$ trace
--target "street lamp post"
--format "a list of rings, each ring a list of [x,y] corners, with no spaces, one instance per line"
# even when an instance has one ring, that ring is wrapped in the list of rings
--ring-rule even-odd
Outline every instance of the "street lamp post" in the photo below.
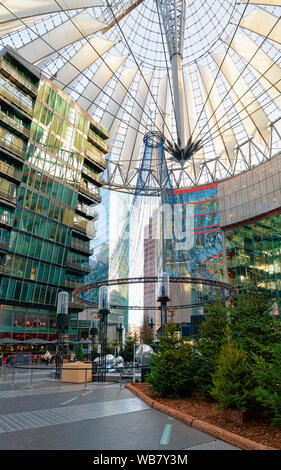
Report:
[[[65,331],[68,326],[68,310],[69,296],[68,292],[59,292],[58,297],[57,310],[56,323],[58,330],[58,337],[56,357],[56,369],[55,378],[60,380],[63,360],[64,344],[64,339]]]
[[[93,356],[94,346],[96,343],[96,338],[98,334],[97,324],[96,319],[96,315],[97,314],[93,315],[93,320],[91,324],[90,332],[90,336],[92,341],[92,353],[91,351],[92,360],[94,360]]]
[[[110,312],[109,307],[109,294],[107,286],[102,286],[99,290],[99,307],[98,311],[100,319],[100,339],[99,343],[100,349],[100,356],[98,376],[98,382],[105,382],[106,376],[106,354],[107,336],[108,316]]]
[[[149,322],[151,340],[153,343],[154,339],[154,332],[153,330],[155,325],[154,320],[151,316]]]
[[[119,334],[119,340],[120,354],[122,354],[123,342],[123,317],[121,316],[119,316],[117,330]]]
[[[161,329],[162,331],[162,326],[166,324],[167,322],[167,302],[170,301],[169,294],[169,277],[168,273],[163,272],[158,275],[158,297],[157,299],[159,303],[160,301],[161,321]]]

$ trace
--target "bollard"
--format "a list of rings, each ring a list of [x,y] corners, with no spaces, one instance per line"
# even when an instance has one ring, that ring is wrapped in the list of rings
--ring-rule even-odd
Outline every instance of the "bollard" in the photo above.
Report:
[[[87,370],[85,367],[85,385],[84,389],[87,390],[88,390],[87,383]]]
[[[4,376],[4,383],[6,383],[7,377],[7,366],[5,363]]]
[[[122,367],[120,367],[120,390],[122,387]]]

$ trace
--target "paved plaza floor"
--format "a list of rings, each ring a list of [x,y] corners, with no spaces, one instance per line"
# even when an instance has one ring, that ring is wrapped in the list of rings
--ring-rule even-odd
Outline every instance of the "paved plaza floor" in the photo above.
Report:
[[[188,426],[179,421],[151,408],[122,385],[113,383],[65,384],[55,380],[53,368],[34,370],[32,377],[30,371],[16,369],[16,377],[10,372],[0,384],[0,450],[163,450],[240,450],[209,435]]]

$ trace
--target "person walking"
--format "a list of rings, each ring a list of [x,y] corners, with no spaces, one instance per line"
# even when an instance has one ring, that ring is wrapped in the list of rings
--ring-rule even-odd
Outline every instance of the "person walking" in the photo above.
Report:
[[[51,353],[47,350],[44,356],[45,364],[48,365],[50,364],[51,357]]]

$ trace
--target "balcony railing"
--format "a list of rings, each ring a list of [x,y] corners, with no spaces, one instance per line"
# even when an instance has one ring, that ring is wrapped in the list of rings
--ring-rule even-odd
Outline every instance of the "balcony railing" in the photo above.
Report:
[[[96,134],[90,129],[89,130],[88,135],[88,139],[95,145],[104,153],[108,153],[110,149],[108,145],[105,143],[103,139]]]
[[[9,241],[8,241],[1,239],[0,240],[0,249],[8,251],[9,247]]]
[[[89,266],[84,266],[81,264],[74,261],[70,259],[67,262],[67,267],[73,268],[73,269],[84,272],[89,273],[90,273],[91,270]]]
[[[17,203],[17,195],[16,195],[4,190],[5,189],[0,188],[0,198],[4,199],[15,204]]]
[[[82,303],[74,302],[70,301],[69,303],[69,307],[71,310],[71,308],[75,309],[79,309],[83,310],[84,308],[84,304]]]
[[[2,173],[4,175],[10,176],[10,177],[19,181],[21,181],[21,173],[17,170],[8,164],[4,162],[0,162],[0,173]]]
[[[7,76],[12,82],[16,83],[28,93],[35,97],[37,96],[38,90],[36,86],[32,84],[22,75],[15,70],[15,69],[2,59],[0,61],[0,70],[2,71],[3,75]]]
[[[103,158],[99,156],[96,154],[95,153],[92,145],[88,143],[85,154],[86,158],[89,158],[89,160],[103,170],[106,168],[106,163]]]
[[[83,165],[82,172],[83,174],[87,176],[92,180],[97,183],[101,186],[105,184],[105,182],[100,176],[84,166]]]
[[[89,206],[84,205],[84,204],[77,203],[76,208],[77,211],[81,212],[87,216],[93,218],[95,217],[95,207]]]
[[[4,225],[8,227],[12,227],[13,225],[13,218],[10,216],[6,214],[0,214],[0,224]]]
[[[66,279],[64,282],[64,287],[73,289],[77,289],[76,288],[81,286],[82,284],[82,282],[79,282]]]
[[[30,134],[30,129],[28,129],[19,123],[17,122],[2,111],[0,111],[0,120],[4,123],[6,123],[14,132],[15,130],[17,131],[22,135],[23,135],[28,138],[29,138]]]
[[[77,242],[72,239],[71,242],[71,246],[70,244],[71,249],[82,252],[86,254],[92,255],[93,253],[93,249],[89,248],[91,247],[86,246],[82,243]]]
[[[95,189],[97,190],[90,189],[85,186],[82,184],[80,184],[79,189],[79,191],[83,193],[83,194],[87,196],[91,199],[98,202],[101,202],[101,199],[98,188]]]
[[[13,92],[1,84],[0,86],[0,93],[2,96],[18,106],[20,108],[25,111],[28,115],[32,116],[33,114],[33,108],[31,103],[29,104],[26,100],[22,99],[18,96],[12,93]]]
[[[13,153],[18,156],[22,159],[25,160],[26,155],[26,151],[17,145],[9,141],[2,136],[0,136],[0,147]]]
[[[73,228],[80,231],[84,233],[86,233],[87,223],[85,223],[74,221],[73,224]]]

